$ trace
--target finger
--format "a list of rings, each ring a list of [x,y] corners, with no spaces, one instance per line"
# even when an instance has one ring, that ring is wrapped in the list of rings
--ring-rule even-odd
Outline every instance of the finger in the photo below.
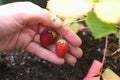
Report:
[[[40,28],[42,28],[38,25],[40,24],[31,24],[33,25],[28,25],[29,29],[30,28],[34,31],[38,33]]]
[[[17,36],[18,40],[17,38],[15,45],[15,49],[25,49],[28,44],[33,40],[36,34],[36,32],[28,27],[24,28],[23,30],[19,31]]]
[[[26,49],[28,51],[32,53],[33,53],[39,57],[43,59],[51,62],[57,64],[63,64],[64,63],[64,59],[60,58],[55,55],[56,54],[52,52],[37,44],[33,42],[31,42]]]
[[[77,61],[77,59],[73,56],[69,54],[66,54],[65,56],[65,60],[68,64],[72,65],[76,65],[75,64]]]
[[[75,35],[77,34],[75,33],[69,28],[67,27],[69,26],[64,26],[57,28],[57,30],[59,33],[60,34],[70,43],[75,46],[80,46],[82,42],[79,36]]]
[[[78,47],[72,46],[70,43],[69,45],[69,52],[74,56],[77,58],[79,58],[83,55],[83,51]]]
[[[41,33],[46,27],[45,27],[41,24],[34,24],[32,25],[28,25],[29,29],[30,28],[37,33]]]

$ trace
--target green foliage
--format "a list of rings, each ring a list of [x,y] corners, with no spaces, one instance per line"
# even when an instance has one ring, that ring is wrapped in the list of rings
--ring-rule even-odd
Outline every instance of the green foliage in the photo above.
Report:
[[[76,33],[78,32],[78,25],[77,20],[73,18],[74,19],[65,19],[64,23],[69,27]]]
[[[76,33],[78,32],[78,23],[73,23],[68,26]]]
[[[120,80],[120,77],[114,72],[112,70],[108,68],[106,68],[102,75],[106,80]]]
[[[108,23],[102,22],[99,18],[98,19],[96,15],[93,11],[89,13],[86,19],[87,26],[89,27],[92,33],[95,38],[100,38],[113,33],[113,34],[116,33],[117,30],[115,24]]]

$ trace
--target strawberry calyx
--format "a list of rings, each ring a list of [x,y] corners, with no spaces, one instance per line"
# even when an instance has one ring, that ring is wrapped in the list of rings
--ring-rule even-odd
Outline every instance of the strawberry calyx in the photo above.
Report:
[[[57,43],[61,43],[66,44],[67,42],[63,39],[59,39],[57,42]]]
[[[56,38],[57,37],[57,33],[55,31],[51,30],[50,30],[47,32],[51,34],[53,38]]]

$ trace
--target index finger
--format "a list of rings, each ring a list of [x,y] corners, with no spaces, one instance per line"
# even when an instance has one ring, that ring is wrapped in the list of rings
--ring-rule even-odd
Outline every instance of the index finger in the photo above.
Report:
[[[75,46],[80,46],[82,42],[79,36],[74,32],[59,19],[59,18],[52,14],[50,14],[51,18],[52,20],[52,18],[56,20],[54,21],[51,20],[47,22],[52,23],[48,25],[50,25],[50,27],[55,28],[57,32],[61,35],[62,35],[63,39],[64,38],[70,43]]]
[[[75,46],[79,46],[83,43],[82,42],[79,36],[74,32],[67,26],[64,25],[58,28],[57,27],[57,31],[59,32],[59,35],[60,33],[63,37],[64,38],[70,43]]]

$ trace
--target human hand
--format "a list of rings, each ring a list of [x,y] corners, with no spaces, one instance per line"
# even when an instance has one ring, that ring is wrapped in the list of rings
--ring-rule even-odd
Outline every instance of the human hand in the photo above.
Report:
[[[25,50],[38,56],[41,58],[56,64],[62,64],[65,62],[66,62],[72,65],[73,64],[75,64],[77,60],[78,57],[79,59],[82,55],[82,50],[78,47],[80,46],[82,41],[81,40],[73,31],[64,25],[60,19],[54,16],[55,17],[56,19],[54,23],[51,19],[51,17],[53,17],[53,15],[50,13],[45,9],[43,9],[36,5],[30,2],[14,2],[16,3],[11,3],[4,5],[0,6],[0,44],[0,51],[13,50]],[[55,29],[57,33],[61,34],[66,41],[68,42],[70,47],[69,52],[65,57],[64,59],[62,58],[57,57],[55,53],[55,44],[50,45],[45,48],[40,45],[39,37],[41,32],[46,28],[48,28],[49,27],[53,28]],[[72,39],[71,37],[72,35]]]

